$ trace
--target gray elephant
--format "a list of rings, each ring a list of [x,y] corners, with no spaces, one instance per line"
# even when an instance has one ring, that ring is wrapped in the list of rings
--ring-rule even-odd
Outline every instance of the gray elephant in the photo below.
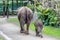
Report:
[[[27,7],[23,7],[25,6],[18,8],[17,12],[18,18],[20,24],[20,28],[21,28],[20,32],[23,33],[29,34],[29,26],[31,21],[33,17],[33,13],[31,9]],[[27,27],[25,31],[24,24],[27,24]]]
[[[38,19],[37,18],[34,22],[35,29],[36,33],[36,36],[40,36],[42,38],[43,37],[41,33],[42,33],[43,25],[42,21]],[[39,35],[39,33],[40,33],[40,34]]]

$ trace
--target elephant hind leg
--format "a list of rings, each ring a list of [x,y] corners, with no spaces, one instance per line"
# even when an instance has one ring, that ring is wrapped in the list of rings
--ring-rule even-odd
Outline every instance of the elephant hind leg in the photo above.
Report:
[[[29,32],[29,28],[30,22],[27,22],[27,25],[25,34],[27,34],[28,36]]]
[[[20,28],[21,28],[20,32],[23,33],[24,33],[24,21],[22,20],[20,20]]]
[[[36,36],[39,36],[39,33],[37,28],[35,28],[36,34]]]
[[[37,28],[35,28],[35,31],[36,31],[36,36],[43,38],[42,34],[41,34],[41,32],[38,32],[38,29]],[[40,34],[39,34],[40,33]]]

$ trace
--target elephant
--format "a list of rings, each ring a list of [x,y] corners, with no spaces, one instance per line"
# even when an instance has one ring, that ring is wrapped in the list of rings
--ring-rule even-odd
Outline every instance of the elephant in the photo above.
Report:
[[[42,21],[38,19],[37,18],[34,22],[35,29],[36,33],[36,36],[40,36],[42,38],[43,37],[41,33],[42,33],[43,25]],[[39,35],[39,33],[40,33],[40,34]]]
[[[25,6],[21,7],[20,6],[17,10],[17,14],[20,25],[21,30],[19,31],[22,33],[29,34],[29,26],[31,22],[31,21],[33,18],[33,13],[31,9]],[[25,31],[24,24],[27,24],[26,30]]]

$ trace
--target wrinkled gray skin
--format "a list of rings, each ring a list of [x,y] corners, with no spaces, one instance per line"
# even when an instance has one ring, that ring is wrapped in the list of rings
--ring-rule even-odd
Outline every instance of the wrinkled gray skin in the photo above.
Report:
[[[31,9],[27,7],[20,7],[22,8],[18,8],[17,12],[19,23],[20,21],[20,25],[21,29],[20,32],[23,33],[29,34],[29,26],[31,21],[33,17],[33,13]],[[24,28],[24,24],[28,24],[27,25],[26,31]]]
[[[34,21],[34,24],[36,32],[36,36],[40,36],[42,38],[43,37],[41,33],[42,33],[43,25],[42,21],[38,19]],[[39,35],[39,33],[40,33],[40,34]]]

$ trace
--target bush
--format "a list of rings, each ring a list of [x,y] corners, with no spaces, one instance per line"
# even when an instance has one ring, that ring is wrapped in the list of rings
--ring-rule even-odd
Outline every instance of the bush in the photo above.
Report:
[[[36,5],[37,6],[42,5],[42,2],[38,2],[37,0]]]
[[[32,9],[34,12],[34,4],[29,4],[28,2],[27,7],[28,7]]]
[[[55,10],[53,9],[40,7],[37,7],[38,12],[41,12],[38,14],[38,18],[41,18],[43,20],[43,24],[46,25],[56,26],[57,22],[57,14]],[[39,16],[39,14],[40,14],[40,15]]]
[[[32,9],[34,12],[34,2],[30,3],[28,3],[27,6],[28,7]],[[42,4],[42,2],[38,2],[37,0],[36,5],[36,7]]]

